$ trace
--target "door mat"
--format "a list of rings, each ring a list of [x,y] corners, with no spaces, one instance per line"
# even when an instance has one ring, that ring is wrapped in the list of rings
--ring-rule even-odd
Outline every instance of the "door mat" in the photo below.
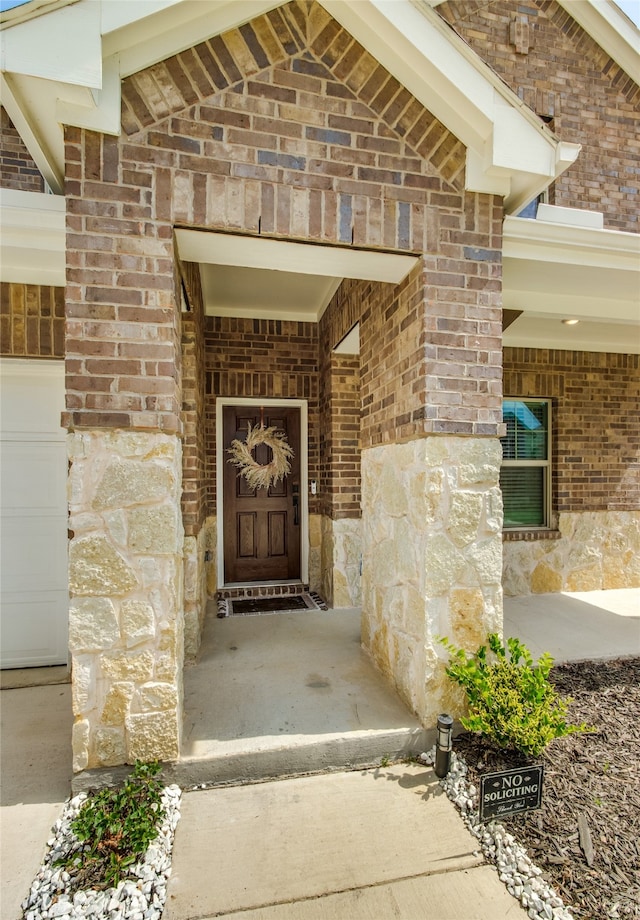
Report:
[[[218,600],[218,618],[230,616],[246,616],[288,612],[316,610],[328,610],[327,606],[319,595],[314,592],[295,595],[279,596],[270,596],[251,598],[230,598]]]

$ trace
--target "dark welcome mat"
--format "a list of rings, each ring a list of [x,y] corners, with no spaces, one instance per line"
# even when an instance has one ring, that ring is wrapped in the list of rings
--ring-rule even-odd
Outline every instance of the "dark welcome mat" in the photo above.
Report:
[[[326,605],[319,596],[314,593],[306,593],[298,595],[272,596],[254,598],[222,599],[218,601],[218,617],[255,615],[282,612],[289,612],[313,610],[327,610]]]

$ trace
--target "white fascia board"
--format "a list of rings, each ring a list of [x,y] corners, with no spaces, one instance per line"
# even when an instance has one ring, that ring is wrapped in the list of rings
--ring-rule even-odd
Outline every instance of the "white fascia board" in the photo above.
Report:
[[[0,97],[3,105],[41,173],[49,186],[56,194],[62,194],[64,189],[64,168],[63,155],[61,160],[57,158],[41,129],[41,122],[36,118],[31,117],[33,113],[16,92],[12,81],[2,73],[0,79]],[[60,127],[55,123],[52,128],[61,135]]]
[[[56,120],[61,124],[66,124],[112,135],[119,136],[121,132],[121,81],[118,55],[103,60],[102,83],[102,89],[94,91],[88,101],[90,105],[80,105],[58,98],[56,105]]]
[[[182,3],[184,0],[126,0],[126,2],[113,2],[113,0],[101,3],[101,31],[103,36],[147,18]]]
[[[122,78],[138,72],[191,47],[211,37],[237,27],[283,4],[285,0],[199,0],[197,3],[174,3],[161,10],[154,16],[138,20],[104,35],[103,42],[103,54],[107,57],[118,53],[120,61],[120,74]],[[145,3],[134,3],[135,8],[145,8]]]
[[[559,4],[636,83],[640,85],[640,30],[622,12],[612,0],[558,0]]]
[[[515,210],[530,201],[568,166],[557,153],[560,143],[556,137],[459,37],[424,0],[373,0],[354,2],[350,0],[319,0],[322,6],[377,58],[393,75],[467,147],[465,183],[468,190],[493,193],[505,197],[508,210]]]
[[[370,0],[355,2],[351,0],[320,0],[321,5],[415,96],[431,112],[467,146],[480,150],[491,135],[494,97],[493,88],[481,75],[471,61],[460,55],[452,43],[453,31],[446,35],[440,27],[441,19],[427,7],[421,8],[409,0]]]
[[[529,260],[606,268],[635,273],[638,277],[640,287],[640,234],[555,223],[509,216],[504,219],[503,232],[503,258]]]
[[[66,247],[65,225],[66,203],[64,197],[2,188],[0,192],[0,219],[2,226],[2,234],[0,238],[0,277],[2,281],[60,286],[65,285]]]
[[[400,283],[417,263],[417,257],[408,255],[335,246],[327,246],[239,235],[183,229],[177,229],[175,233],[179,254],[184,261],[291,272],[322,276]]]
[[[42,16],[18,24],[0,33],[0,66],[3,71],[99,89],[102,83],[102,53],[100,27],[100,2],[78,2],[61,8]]]

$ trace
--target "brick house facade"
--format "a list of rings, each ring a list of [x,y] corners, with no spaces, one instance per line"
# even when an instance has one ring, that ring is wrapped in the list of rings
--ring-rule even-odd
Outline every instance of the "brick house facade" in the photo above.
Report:
[[[471,139],[458,137],[435,94],[433,115],[418,86],[395,75],[393,54],[349,32],[350,3],[342,16],[317,3],[280,4],[122,76],[120,133],[95,130],[71,119],[64,129],[65,288],[2,279],[2,356],[65,359],[69,464],[69,645],[74,663],[74,769],[180,756],[182,663],[197,653],[208,598],[230,587],[225,552],[231,525],[223,518],[221,417],[226,405],[298,406],[305,421],[300,579],[337,608],[362,606],[362,642],[379,668],[426,726],[453,704],[436,638],[443,633],[471,648],[501,624],[502,594],[638,585],[640,502],[638,354],[522,347],[503,336],[503,270],[509,194],[499,191],[510,168],[516,191],[535,169],[501,165],[474,183]],[[433,41],[451,43],[460,69],[470,53],[445,22],[477,51],[476,69],[515,113],[523,102],[552,124],[563,143],[581,142],[584,156],[550,182],[549,202],[604,213],[604,225],[626,239],[637,231],[637,84],[554,2],[533,0],[527,5],[447,2],[423,13]],[[306,319],[208,311],[202,247],[215,249],[220,237],[249,239],[258,254],[264,241],[300,244],[301,260],[328,247],[341,267],[341,282],[317,316]],[[549,398],[553,405],[552,518],[544,530],[503,532],[500,475],[503,396]],[[3,187],[33,192],[33,169],[8,114],[3,112]],[[536,129],[560,161],[559,143],[541,121]],[[578,75],[569,95],[559,74],[564,67]],[[380,263],[366,275],[358,260],[373,252]],[[496,70],[514,92],[500,88],[483,60]],[[358,349],[340,350],[356,329]]]

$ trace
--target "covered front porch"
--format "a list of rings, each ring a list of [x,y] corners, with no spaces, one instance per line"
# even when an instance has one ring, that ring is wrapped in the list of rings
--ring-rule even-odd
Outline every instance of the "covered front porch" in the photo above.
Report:
[[[213,603],[209,605],[198,662],[185,670],[183,735],[180,760],[172,769],[178,781],[185,784],[253,781],[270,777],[345,768],[414,756],[434,744],[435,731],[424,729],[372,664],[361,644],[361,614],[359,608],[217,618]],[[558,662],[640,655],[640,589],[615,590],[504,598],[504,635],[518,637],[529,647],[535,658],[548,650]]]
[[[354,767],[419,753],[433,743],[432,733],[425,731],[370,662],[360,643],[360,609],[316,611],[218,618],[212,604],[207,614],[202,646],[196,663],[184,670],[184,728],[180,759],[164,771],[184,786],[206,783],[258,781],[263,778]],[[57,783],[55,795],[63,797],[64,784],[71,781],[70,741],[72,721],[70,690],[61,667],[2,671],[2,732],[3,804],[12,804],[20,784],[27,782],[34,792],[33,801],[47,801],[47,783]],[[504,598],[504,635],[520,637],[536,657],[548,650],[558,662],[640,655],[640,589],[614,590]],[[74,788],[96,782],[94,770],[75,776]],[[55,752],[54,762],[38,755],[44,749]],[[57,714],[43,722],[42,711]],[[38,772],[45,763],[47,776]]]

